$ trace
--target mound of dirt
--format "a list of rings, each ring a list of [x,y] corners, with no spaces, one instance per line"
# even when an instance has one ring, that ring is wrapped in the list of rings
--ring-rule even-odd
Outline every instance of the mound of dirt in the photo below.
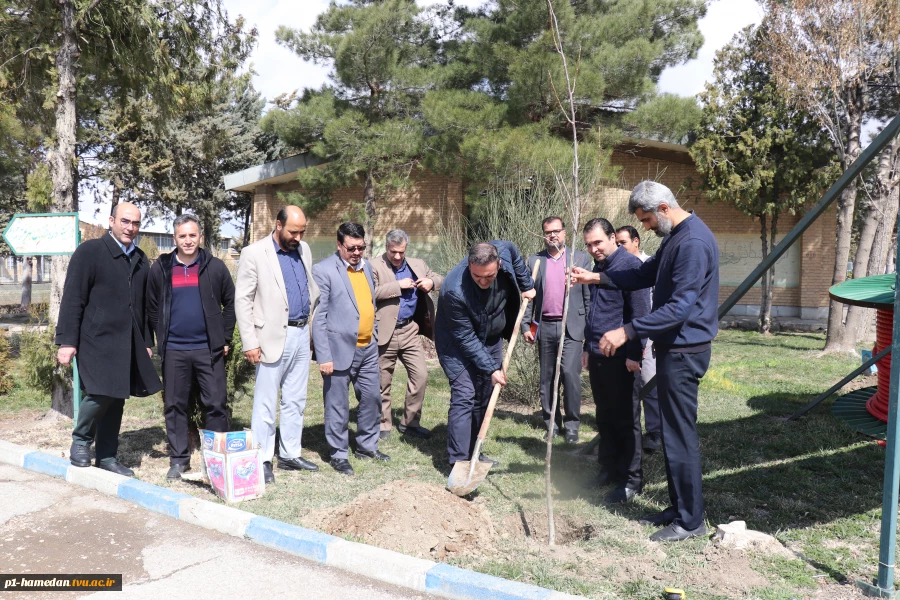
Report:
[[[495,531],[489,515],[484,508],[454,495],[445,489],[436,485],[407,481],[396,481],[381,486],[349,503],[337,508],[310,515],[304,520],[317,529],[333,535],[342,536],[365,543],[419,557],[441,559],[451,556],[484,552],[491,547]]]

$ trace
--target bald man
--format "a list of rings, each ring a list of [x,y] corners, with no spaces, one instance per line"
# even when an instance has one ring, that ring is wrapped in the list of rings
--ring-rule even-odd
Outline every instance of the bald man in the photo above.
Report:
[[[135,473],[117,460],[118,438],[126,397],[152,395],[162,388],[151,358],[152,336],[145,314],[145,289],[150,266],[147,258],[134,242],[141,226],[141,212],[134,204],[123,202],[113,208],[109,221],[109,234],[80,244],[72,256],[67,270],[54,342],[59,346],[57,358],[61,364],[68,365],[77,353],[81,383],[86,394],[82,400],[70,450],[70,462],[77,467],[91,466],[90,445],[96,441],[96,467],[131,477]]]
[[[318,303],[319,291],[311,273],[312,261],[310,248],[302,239],[306,229],[306,217],[298,206],[286,206],[278,212],[273,233],[243,249],[237,274],[235,308],[244,356],[257,368],[251,424],[254,441],[261,446],[266,484],[275,482],[272,464],[275,453],[276,411],[280,389],[280,441],[277,467],[281,470],[318,471],[318,465],[301,458],[301,440],[310,362],[310,319]]]

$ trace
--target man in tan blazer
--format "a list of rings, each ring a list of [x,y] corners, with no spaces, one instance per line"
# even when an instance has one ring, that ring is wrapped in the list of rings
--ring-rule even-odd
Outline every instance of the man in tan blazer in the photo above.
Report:
[[[431,432],[420,425],[421,412],[428,375],[424,350],[419,336],[424,335],[433,340],[435,306],[428,292],[439,290],[444,278],[429,268],[423,260],[405,256],[409,238],[403,230],[395,229],[386,234],[386,253],[372,261],[375,289],[382,410],[380,439],[388,438],[392,429],[391,406],[391,383],[398,358],[407,370],[408,380],[403,417],[398,427],[399,433],[427,439],[431,437]]]
[[[274,452],[276,406],[281,389],[278,469],[317,471],[317,465],[301,458],[301,440],[310,362],[310,322],[319,300],[319,290],[312,276],[312,259],[309,245],[301,241],[306,229],[306,217],[298,206],[286,206],[278,212],[274,232],[242,250],[237,274],[235,308],[242,345],[246,358],[257,367],[251,425],[254,441],[260,445],[263,456],[266,483],[275,482],[272,467]]]

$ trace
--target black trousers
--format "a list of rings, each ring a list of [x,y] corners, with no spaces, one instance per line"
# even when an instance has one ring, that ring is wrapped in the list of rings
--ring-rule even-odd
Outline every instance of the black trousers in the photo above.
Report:
[[[184,351],[176,350],[167,350],[164,357],[163,370],[165,406],[164,411],[170,458],[170,464],[188,464],[190,459],[188,429],[188,411],[190,394],[193,378],[196,377],[200,389],[201,401],[206,411],[205,426],[208,430],[222,432],[228,430],[228,421],[226,409],[226,378],[223,353],[221,349],[213,352],[212,357],[209,349]]]
[[[477,457],[472,457],[478,434],[484,419],[492,391],[491,374],[481,373],[474,364],[471,364],[450,382],[451,397],[448,413],[447,436],[449,464],[454,465],[457,461],[477,460]],[[500,341],[486,348],[487,352],[500,364],[503,358],[503,341]]]
[[[559,397],[554,421],[557,429],[564,427],[567,432],[577,433],[580,425],[581,397],[581,357],[583,344],[566,335],[564,344],[561,364],[560,381],[563,393]],[[549,431],[551,420],[550,412],[552,402],[553,384],[559,340],[564,328],[562,321],[541,321],[538,342],[540,373],[540,391],[543,419]]]
[[[123,414],[125,400],[102,395],[88,394],[83,397],[79,410],[79,417],[73,431],[73,443],[88,446],[96,440],[96,447],[95,451],[97,464],[106,464],[116,462],[116,458],[118,446],[118,437]]]
[[[697,423],[699,381],[706,372],[710,363],[711,349],[698,353],[682,353],[660,352],[657,348],[657,371],[660,409],[662,424],[662,442],[665,453],[665,462],[671,506],[676,508],[679,515],[674,522],[685,529],[694,529],[703,524],[702,474]]]
[[[633,396],[634,374],[627,370],[624,357],[601,357],[590,354],[589,359],[589,377],[596,409],[597,426],[600,436],[598,459],[602,468],[612,474],[619,484],[640,489],[643,479],[641,463],[642,455],[640,413],[640,403]]]

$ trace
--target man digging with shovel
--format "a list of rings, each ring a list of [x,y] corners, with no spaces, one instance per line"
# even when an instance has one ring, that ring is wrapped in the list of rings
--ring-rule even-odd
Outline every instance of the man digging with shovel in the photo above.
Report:
[[[502,368],[503,356],[503,338],[509,340],[515,328],[521,300],[531,300],[535,297],[534,282],[516,246],[505,240],[473,245],[467,258],[450,271],[440,292],[436,317],[435,344],[440,363],[450,382],[451,396],[448,417],[448,456],[451,467],[462,461],[478,461],[488,468],[499,463],[481,454],[472,456],[494,385],[506,386],[506,377]],[[452,475],[449,487],[454,488]]]

